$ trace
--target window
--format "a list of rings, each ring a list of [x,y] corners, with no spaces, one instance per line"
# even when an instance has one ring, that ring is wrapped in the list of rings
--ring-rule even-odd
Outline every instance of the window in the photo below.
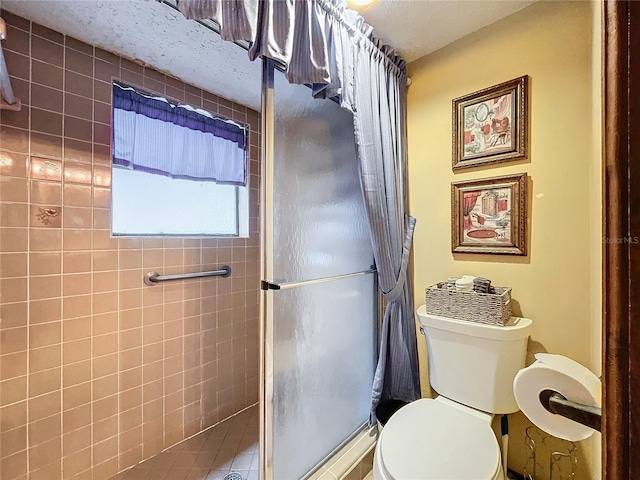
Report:
[[[246,184],[247,146],[247,128],[194,107],[173,104],[164,98],[139,92],[130,87],[114,82],[113,89],[113,111],[112,230],[113,235],[248,236],[248,189]]]

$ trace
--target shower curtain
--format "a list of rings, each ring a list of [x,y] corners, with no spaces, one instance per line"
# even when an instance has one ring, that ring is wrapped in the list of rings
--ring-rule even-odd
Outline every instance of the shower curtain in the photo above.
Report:
[[[368,215],[380,287],[386,299],[386,308],[380,333],[380,353],[372,393],[371,422],[375,422],[375,408],[381,399],[390,398],[412,401],[420,397],[415,322],[408,262],[415,219],[406,215],[406,136],[405,132],[406,76],[405,61],[372,35],[372,29],[357,12],[347,9],[345,0],[181,0],[178,7],[188,19],[214,19],[220,26],[222,39],[234,41],[244,40],[252,43],[248,54],[252,60],[260,56],[271,58],[286,66],[286,76],[290,83],[311,84],[315,97],[336,99],[341,106],[354,114],[354,126],[363,192]]]
[[[412,238],[416,219],[406,215],[406,133],[405,129],[406,79],[403,60],[397,64],[370,42],[360,41],[355,52],[354,124],[363,191],[368,214],[380,287],[387,301],[380,334],[380,353],[373,386],[371,420],[375,420],[375,409],[380,400],[388,398],[410,401],[417,399],[420,393],[413,300],[408,264]]]

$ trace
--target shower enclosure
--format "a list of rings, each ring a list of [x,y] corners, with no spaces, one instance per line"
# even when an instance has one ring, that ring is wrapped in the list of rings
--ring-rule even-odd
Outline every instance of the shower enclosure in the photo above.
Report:
[[[181,456],[198,455],[190,476],[199,475],[199,459],[216,458],[210,465],[214,478],[237,479],[255,479],[258,457],[261,479],[266,480],[306,479],[317,473],[327,458],[366,426],[369,416],[372,383],[377,355],[376,338],[379,308],[375,270],[358,171],[351,115],[333,101],[314,99],[308,87],[289,84],[284,75],[270,60],[263,60],[262,113],[261,230],[262,234],[261,283],[261,346],[259,424],[259,439],[256,431],[254,406],[171,449]],[[260,456],[254,456],[255,442],[259,440]],[[154,466],[163,463],[162,455],[153,461]]]
[[[359,179],[352,116],[333,101],[314,99],[308,86],[291,85],[272,61],[250,64],[245,51],[213,34],[213,21],[192,22],[176,11],[176,0],[156,2],[24,2],[4,0],[2,13],[10,28],[11,40],[3,45],[17,96],[31,101],[21,112],[2,111],[0,139],[1,236],[0,261],[2,336],[1,408],[19,408],[25,415],[2,415],[3,446],[0,478],[110,478],[207,478],[212,470],[227,476],[233,470],[253,480],[257,471],[256,440],[260,443],[261,479],[305,479],[367,423],[377,350],[378,297],[372,250]],[[237,211],[246,213],[249,237],[162,236],[160,230],[133,237],[113,229],[113,129],[113,81],[121,82],[148,95],[191,106],[249,127],[248,196],[237,193]],[[187,279],[168,283],[143,282],[146,273],[156,271],[163,277],[177,275]],[[227,265],[233,270],[229,278],[192,278]],[[129,190],[147,192],[144,201],[167,192],[134,187]],[[96,40],[97,33],[111,31],[111,43]],[[211,209],[202,203],[192,208],[204,217]],[[262,123],[257,116],[262,82]]]
[[[263,61],[262,133],[262,267],[261,332],[262,354],[261,377],[261,447],[263,479],[283,479],[304,478],[315,472],[327,457],[363,427],[368,421],[372,383],[377,353],[376,332],[378,313],[377,289],[370,235],[361,190],[356,156],[352,115],[333,101],[314,99],[309,88],[288,83],[283,73],[269,60]]]

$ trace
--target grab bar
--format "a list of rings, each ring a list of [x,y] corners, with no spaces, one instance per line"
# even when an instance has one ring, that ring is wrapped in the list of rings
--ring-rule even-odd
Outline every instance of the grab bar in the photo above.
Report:
[[[144,279],[144,283],[149,286],[152,286],[164,281],[180,280],[215,276],[228,277],[231,275],[231,266],[224,266],[219,269],[220,270],[191,273],[167,275],[161,275],[157,272],[151,271],[145,274]]]

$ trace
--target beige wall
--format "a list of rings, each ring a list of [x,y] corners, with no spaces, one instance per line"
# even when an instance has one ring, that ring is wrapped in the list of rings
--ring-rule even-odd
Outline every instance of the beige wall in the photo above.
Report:
[[[2,11],[9,32],[3,46],[14,89],[23,104],[21,111],[0,113],[0,479],[42,479],[79,478],[104,479],[225,418],[258,400],[258,226],[259,114],[178,80]],[[110,160],[111,82],[112,76],[250,125],[250,239],[114,238],[110,237]],[[141,282],[148,269],[168,274],[212,269],[225,264],[232,266],[232,277],[184,281],[149,287]],[[59,214],[47,225],[37,218],[39,209],[52,209]]]
[[[599,374],[600,318],[600,228],[601,222],[600,129],[599,23],[596,5],[588,2],[539,2],[493,25],[487,27],[409,65],[408,118],[410,211],[417,219],[413,257],[416,307],[424,302],[424,288],[451,275],[470,274],[488,277],[496,284],[512,286],[517,315],[533,318],[530,352],[543,350],[568,356],[588,366]],[[472,169],[453,174],[451,167],[451,103],[454,98],[525,74],[529,75],[530,131],[528,160]],[[528,257],[450,253],[450,182],[511,174],[528,172]],[[512,415],[510,466],[520,472],[524,461],[523,430],[527,423],[522,414]],[[593,448],[581,444],[580,478],[599,478],[598,466],[591,466]],[[425,340],[419,336],[423,392],[428,395]]]

